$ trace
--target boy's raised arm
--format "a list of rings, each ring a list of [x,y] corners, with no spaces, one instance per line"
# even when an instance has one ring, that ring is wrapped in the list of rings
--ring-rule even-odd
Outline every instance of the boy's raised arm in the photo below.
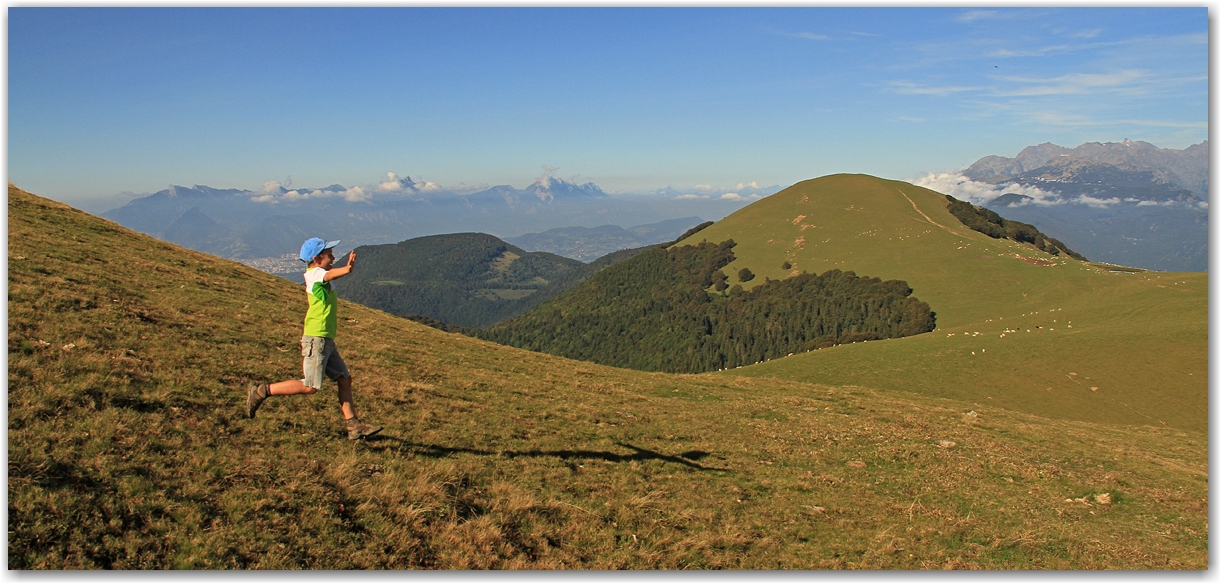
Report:
[[[349,259],[345,266],[341,268],[334,268],[327,271],[323,277],[323,281],[328,281],[348,275],[353,269],[356,258],[355,250],[349,251]]]

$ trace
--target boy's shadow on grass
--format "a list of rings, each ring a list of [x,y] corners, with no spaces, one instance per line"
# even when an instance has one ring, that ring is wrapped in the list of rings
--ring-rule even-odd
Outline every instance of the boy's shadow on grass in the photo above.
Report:
[[[712,455],[702,451],[690,451],[675,455],[668,455],[619,442],[615,444],[634,451],[632,454],[621,454],[605,451],[581,450],[539,450],[517,451],[508,450],[496,451],[415,443],[385,434],[367,438],[371,445],[381,442],[396,442],[400,445],[385,445],[393,449],[406,449],[418,455],[437,458],[463,453],[486,456],[498,456],[507,458],[530,457],[555,457],[566,460],[575,459],[598,459],[610,462],[620,462],[658,460],[679,464],[701,471],[715,471],[728,472],[732,469],[706,466],[696,462]]]

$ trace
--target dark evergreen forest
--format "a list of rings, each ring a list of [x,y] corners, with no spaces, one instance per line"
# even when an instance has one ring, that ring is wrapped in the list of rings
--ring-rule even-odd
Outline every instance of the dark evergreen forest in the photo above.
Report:
[[[820,275],[802,274],[782,280],[769,280],[747,291],[738,282],[755,277],[743,269],[732,286],[722,268],[734,260],[732,240],[722,242],[648,250],[588,278],[583,285],[511,319],[484,330],[467,330],[468,334],[508,345],[614,366],[652,371],[695,373],[731,368],[837,344],[906,336],[934,330],[936,317],[928,305],[911,296],[912,290],[905,282],[858,276],[850,271],[831,270]]]

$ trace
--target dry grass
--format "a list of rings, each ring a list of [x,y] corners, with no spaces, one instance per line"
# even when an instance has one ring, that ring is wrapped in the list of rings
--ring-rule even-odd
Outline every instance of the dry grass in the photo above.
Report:
[[[908,394],[760,379],[639,373],[553,358],[447,334],[344,302],[338,343],[353,372],[361,415],[387,429],[365,443],[345,440],[331,384],[316,396],[269,400],[254,421],[243,419],[244,380],[280,380],[300,374],[296,346],[305,301],[299,287],[243,266],[177,248],[9,188],[9,567],[15,569],[108,568],[567,568],[600,569],[830,568],[839,569],[1044,568],[1207,568],[1207,436],[1176,431],[1059,421]]]

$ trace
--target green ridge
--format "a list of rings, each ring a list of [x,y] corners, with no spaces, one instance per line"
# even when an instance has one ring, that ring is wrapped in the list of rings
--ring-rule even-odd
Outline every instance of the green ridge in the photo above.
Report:
[[[1016,241],[992,238],[966,227],[948,211],[945,195],[906,183],[859,175],[833,175],[800,183],[738,211],[693,237],[690,242],[734,239],[737,258],[725,272],[748,268],[759,276],[753,281],[784,278],[797,271],[820,272],[832,268],[907,282],[937,315],[938,329],[931,334],[830,348],[731,371],[725,374],[780,378],[838,385],[857,385],[950,397],[972,403],[1000,406],[1049,417],[1115,423],[1161,425],[1205,433],[1207,425],[1207,278],[1205,273],[1116,272],[1061,255],[1057,257]]]

